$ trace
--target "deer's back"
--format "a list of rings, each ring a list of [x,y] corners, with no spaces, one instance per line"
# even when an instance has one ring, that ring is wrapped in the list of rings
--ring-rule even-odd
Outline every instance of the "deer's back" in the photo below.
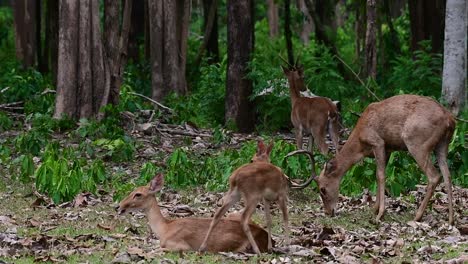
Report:
[[[281,169],[268,162],[253,162],[245,165],[237,169],[231,176],[229,180],[231,189],[237,189],[240,193],[247,194],[256,194],[266,198],[269,200],[277,200],[276,195],[286,195],[288,185],[287,180],[281,170]]]
[[[333,116],[333,115],[337,115],[338,111],[336,105],[327,98],[321,97],[316,97],[310,98],[304,97],[300,97],[293,102],[291,114],[291,120],[293,124],[296,128],[300,126],[307,130],[314,126],[318,124],[324,126],[326,126],[329,114]]]
[[[434,141],[436,144],[441,138],[446,138],[448,134],[452,133],[455,126],[455,121],[452,115],[436,101],[426,97],[414,95],[399,95],[387,99],[377,103],[373,103],[368,106],[362,115],[353,131],[359,132],[360,141],[367,141],[371,143],[376,140],[383,139],[386,145],[389,149],[402,150],[406,149],[407,140],[418,140],[423,142],[431,138],[437,137]]]
[[[166,233],[164,242],[162,237],[161,240],[161,246],[168,245],[172,245],[181,241],[190,245],[191,249],[195,251],[199,249],[207,232],[212,220],[211,218],[181,218],[170,221],[169,226],[170,232]],[[221,219],[217,226],[214,228],[207,245],[207,250],[213,252],[233,252],[246,251],[250,245],[248,239],[243,231],[240,221],[224,219]],[[251,223],[249,226],[260,250],[263,252],[267,251],[268,243],[268,233],[262,228],[255,224]]]

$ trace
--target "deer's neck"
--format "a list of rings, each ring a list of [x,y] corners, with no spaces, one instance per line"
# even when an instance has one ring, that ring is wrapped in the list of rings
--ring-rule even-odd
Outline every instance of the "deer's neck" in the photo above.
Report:
[[[289,81],[289,85],[291,101],[292,105],[294,105],[297,100],[297,99],[301,97],[300,94],[299,90],[298,90],[294,81]]]
[[[361,142],[356,138],[351,135],[348,140],[342,148],[335,157],[338,166],[336,172],[337,176],[338,174],[341,179],[347,171],[356,163],[360,161],[364,157],[363,148]]]
[[[147,211],[145,212],[147,216],[148,220],[148,222],[153,233],[154,233],[160,238],[165,231],[167,226],[167,220],[162,214],[159,206],[155,197],[154,196],[151,200],[151,205]]]

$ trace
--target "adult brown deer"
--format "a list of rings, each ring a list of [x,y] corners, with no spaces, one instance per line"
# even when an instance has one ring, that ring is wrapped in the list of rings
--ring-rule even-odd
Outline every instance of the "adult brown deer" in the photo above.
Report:
[[[198,250],[209,227],[212,219],[208,218],[183,218],[171,220],[164,217],[161,212],[157,201],[154,194],[162,188],[163,184],[163,175],[159,174],[146,186],[142,186],[137,188],[127,197],[120,202],[118,212],[122,214],[129,211],[138,210],[143,210],[148,218],[149,225],[154,233],[159,237],[161,248],[171,251],[181,251]],[[233,217],[231,218],[220,219],[221,223],[218,227],[214,228],[213,233],[214,238],[206,246],[206,250],[212,252],[218,252],[235,251],[233,252],[251,251],[250,242],[243,231],[241,223]],[[247,225],[252,232],[253,238],[258,245],[260,251],[265,252],[268,248],[268,235],[266,231],[257,225],[251,223]]]
[[[282,212],[284,228],[286,235],[286,244],[289,244],[289,233],[287,204],[288,180],[281,170],[269,162],[269,151],[265,150],[263,142],[258,145],[259,148],[254,157],[255,158],[258,153],[267,154],[266,158],[263,154],[263,160],[257,160],[251,163],[242,166],[234,171],[229,178],[230,188],[228,192],[223,198],[223,204],[216,212],[211,223],[202,245],[199,251],[205,251],[208,241],[213,230],[218,224],[222,217],[234,204],[240,200],[241,196],[244,198],[245,207],[242,213],[241,220],[242,228],[249,240],[254,251],[258,254],[260,254],[259,248],[251,233],[251,228],[248,224],[260,200],[264,200],[264,208],[268,231],[268,250],[272,249],[271,227],[270,202],[277,201]]]
[[[338,198],[340,181],[348,169],[364,157],[375,157],[377,166],[377,182],[378,188],[374,208],[378,221],[382,218],[385,208],[385,168],[391,151],[407,150],[414,158],[419,166],[427,176],[428,182],[425,196],[418,209],[414,221],[420,221],[427,205],[440,179],[440,175],[431,161],[431,152],[435,152],[439,166],[443,176],[448,197],[449,209],[449,224],[453,225],[454,221],[453,214],[452,194],[450,174],[447,163],[448,146],[452,137],[455,128],[456,122],[452,114],[435,101],[426,97],[414,95],[398,95],[368,106],[359,119],[348,140],[335,157],[326,163],[317,181],[326,214],[333,215]],[[311,179],[299,187],[305,187],[315,176],[314,170]],[[290,154],[304,153],[306,152],[295,152]]]
[[[307,89],[304,82],[303,67],[294,65],[289,68],[283,67],[283,71],[288,80],[292,107],[291,114],[291,121],[295,129],[295,136],[298,149],[302,149],[303,137],[303,133],[309,134],[309,142],[308,148],[311,153],[313,150],[313,142],[315,141],[321,153],[324,154],[328,153],[328,146],[325,141],[327,131],[331,138],[336,151],[338,151],[339,143],[339,131],[342,126],[340,122],[340,116],[336,105],[330,99],[323,97],[301,97],[300,92]]]

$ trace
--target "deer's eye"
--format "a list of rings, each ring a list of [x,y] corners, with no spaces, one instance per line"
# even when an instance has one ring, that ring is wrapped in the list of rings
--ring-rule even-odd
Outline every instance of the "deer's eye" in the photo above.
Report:
[[[140,193],[136,193],[135,195],[134,193],[134,198],[138,198],[142,196],[142,194]]]

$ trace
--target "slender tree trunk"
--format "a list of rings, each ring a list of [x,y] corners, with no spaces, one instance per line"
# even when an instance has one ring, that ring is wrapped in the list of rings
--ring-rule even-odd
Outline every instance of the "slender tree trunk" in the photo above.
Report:
[[[206,54],[208,58],[208,63],[216,63],[220,60],[219,56],[218,33],[218,0],[203,0],[204,24],[204,36],[202,45],[206,47]],[[196,61],[200,60],[203,53],[201,47]],[[199,65],[199,62],[194,64]]]
[[[442,86],[442,93],[443,101],[448,104],[450,111],[456,115],[466,106],[467,94],[467,15],[468,7],[467,0],[447,0],[445,28],[444,55],[443,75]]]
[[[252,93],[252,81],[247,78],[248,66],[254,47],[254,31],[253,0],[228,0],[227,4],[228,22],[228,58],[226,87],[225,116],[226,124],[234,123],[239,131],[244,133],[251,132],[254,127],[254,116],[253,105],[249,98]]]
[[[365,70],[366,76],[371,78],[376,79],[377,56],[376,39],[376,11],[377,7],[376,4],[376,0],[367,0],[367,23],[366,40],[365,57],[366,55],[365,64]]]
[[[267,18],[269,26],[269,34],[271,38],[277,37],[279,34],[279,15],[278,4],[274,2],[276,1],[274,0],[267,0]]]
[[[164,40],[163,38],[164,34],[163,21],[163,1],[148,0],[149,23],[150,35],[150,51],[151,55],[152,75],[152,98],[156,100],[160,100],[164,98],[169,92],[168,86],[166,86],[164,82],[163,69]]]
[[[298,1],[299,9],[303,16],[303,22],[300,37],[304,45],[308,45],[310,41],[310,37],[311,33],[315,31],[315,27],[313,23],[312,17],[310,15],[304,2],[304,0],[300,0]]]
[[[356,9],[355,34],[356,36],[355,40],[356,50],[355,52],[356,56],[356,60],[359,62],[363,61],[362,60],[362,55],[364,47],[365,42],[366,24],[366,7],[365,2],[361,1],[360,1],[355,5]]]
[[[137,63],[140,59],[139,45],[142,43],[143,37],[145,34],[145,24],[146,26],[145,17],[145,4],[146,0],[144,1],[140,0],[132,1],[132,9],[131,20],[130,33],[128,41],[128,58]]]
[[[58,45],[59,39],[59,0],[48,0],[47,5],[47,19],[49,19],[49,26],[45,33],[49,36],[45,38],[51,41],[46,41],[47,45],[46,50],[49,50],[50,55],[45,57],[47,58],[50,56],[50,62],[53,81],[55,85],[57,84],[58,68],[58,57],[59,43]]]
[[[11,2],[13,8],[15,36],[16,54],[17,59],[20,60],[25,68],[29,67],[33,67],[36,61],[36,33],[35,33],[37,29],[35,25],[36,19],[36,1],[24,0],[15,0]]]
[[[178,39],[179,44],[178,47],[178,54],[179,74],[178,78],[179,82],[179,86],[176,91],[180,94],[187,94],[186,70],[187,48],[189,29],[191,9],[191,0],[179,0],[177,8],[179,20],[177,25],[178,29],[177,32],[179,32]]]
[[[35,7],[36,15],[35,14],[36,22],[36,29],[35,31],[36,35],[35,39],[36,41],[36,45],[37,63],[39,72],[44,73],[48,72],[48,68],[46,62],[46,58],[44,58],[44,57],[41,34],[42,32],[42,11],[43,5],[42,5],[40,0],[36,0],[36,9]]]
[[[292,35],[290,27],[291,20],[290,7],[290,1],[288,0],[284,0],[285,17],[284,22],[284,28],[286,44],[288,59],[288,61],[290,65],[295,65],[294,58],[292,42]]]

